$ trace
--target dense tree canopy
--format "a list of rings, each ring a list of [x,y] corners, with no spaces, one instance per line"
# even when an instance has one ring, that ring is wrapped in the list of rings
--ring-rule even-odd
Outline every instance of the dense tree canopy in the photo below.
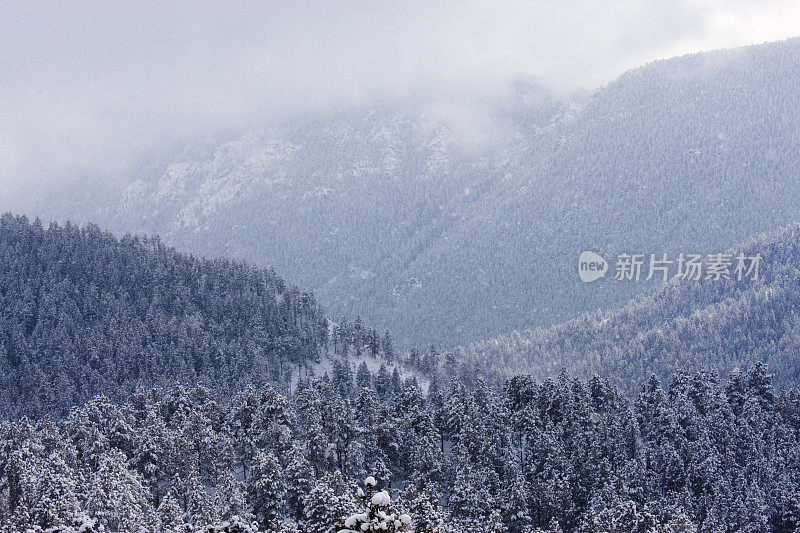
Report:
[[[52,225],[45,230],[39,222],[4,214],[0,220],[0,388],[0,412],[7,416],[63,413],[99,393],[121,400],[139,385],[171,384],[174,380],[208,383],[218,391],[233,391],[244,382],[287,381],[292,368],[315,360],[328,339],[327,321],[311,295],[287,286],[274,272],[227,260],[201,260],[166,247],[157,238],[115,237],[92,226]]]
[[[332,532],[387,521],[392,530],[425,532],[642,531],[794,531],[800,524],[800,391],[775,392],[765,367],[757,366],[721,383],[713,373],[676,373],[663,385],[655,376],[645,383],[633,402],[603,379],[578,380],[565,375],[539,382],[524,374],[500,383],[487,382],[467,367],[465,380],[453,379],[445,402],[437,392],[426,395],[412,385],[380,399],[370,387],[346,397],[326,379],[305,382],[293,396],[282,396],[269,385],[245,388],[224,402],[202,386],[178,386],[166,392],[138,390],[119,406],[100,395],[62,420],[0,422],[0,522],[5,531],[74,527],[81,523],[103,525],[107,532],[215,527],[214,531],[273,531]]]
[[[736,368],[744,368],[758,362],[767,363],[774,373],[777,386],[792,388],[800,383],[800,225],[792,225],[768,236],[762,236],[731,252],[750,256],[761,255],[762,262],[758,280],[746,279],[711,280],[703,278],[697,281],[676,279],[630,302],[622,308],[598,312],[549,328],[516,332],[472,345],[463,355],[490,369],[502,369],[509,373],[530,373],[541,379],[556,374],[562,369],[586,379],[596,373],[611,380],[631,395],[635,395],[640,384],[653,373],[664,379],[679,369],[712,369],[725,378]]]

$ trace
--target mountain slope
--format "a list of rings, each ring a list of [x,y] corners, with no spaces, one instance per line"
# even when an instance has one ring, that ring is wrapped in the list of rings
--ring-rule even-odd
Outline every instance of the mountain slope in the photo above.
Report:
[[[622,304],[642,288],[638,285],[585,288],[574,274],[574,259],[585,248],[615,253],[715,251],[796,221],[800,206],[800,78],[800,39],[694,55],[652,63],[628,72],[590,94],[562,100],[535,84],[517,83],[508,98],[454,109],[430,97],[300,116],[241,136],[190,144],[176,154],[132,171],[121,186],[96,199],[74,198],[41,202],[33,211],[98,221],[115,232],[160,233],[170,244],[202,254],[237,256],[279,269],[293,281],[314,290],[334,316],[363,314],[397,335],[402,345],[434,343],[451,346],[527,327],[557,323],[595,309]]]
[[[360,324],[331,326],[312,295],[288,286],[273,272],[229,260],[202,260],[175,251],[154,238],[125,237],[119,240],[93,226],[82,228],[69,224],[44,229],[39,222],[6,214],[0,220],[0,417],[61,415],[99,393],[118,401],[140,387],[163,387],[177,382],[206,384],[226,398],[250,383],[271,383],[286,391],[301,377],[342,367],[349,373],[347,355],[352,350],[371,367],[377,366],[376,355],[392,358],[377,347],[377,333]],[[334,351],[329,350],[329,328],[334,331]]]
[[[800,204],[800,135],[800,78],[800,40],[676,58],[632,70],[592,95],[584,107],[521,163],[525,170],[496,186],[473,217],[441,242],[479,243],[474,246],[435,246],[416,266],[421,271],[443,268],[460,276],[452,302],[470,298],[488,304],[474,309],[463,325],[507,323],[525,327],[561,320],[581,309],[589,311],[625,301],[639,286],[586,287],[575,277],[575,260],[583,249],[600,249],[613,257],[619,253],[684,252],[712,252],[797,221]],[[424,309],[433,309],[437,303],[425,302]]]
[[[479,202],[530,139],[532,129],[549,124],[560,103],[537,85],[519,82],[509,99],[478,110],[418,99],[357,107],[296,117],[241,135],[210,136],[144,161],[124,176],[94,176],[70,180],[66,191],[41,190],[8,202],[6,207],[80,223],[95,222],[116,233],[157,234],[176,247],[206,256],[240,257],[273,267],[301,286],[312,288],[335,316],[373,316],[385,329],[398,323],[398,313],[408,309],[410,297],[433,286],[422,287],[409,267],[450,228],[469,218]],[[404,346],[417,339],[408,332]],[[428,340],[452,342],[438,335]]]
[[[541,378],[554,375],[564,368],[580,376],[600,375],[616,383],[633,395],[651,373],[663,378],[678,370],[712,370],[726,377],[734,368],[745,368],[757,362],[766,362],[780,387],[792,388],[800,383],[800,225],[794,225],[768,237],[762,237],[741,248],[746,257],[761,254],[763,261],[760,280],[673,280],[650,294],[640,296],[620,309],[588,315],[551,328],[522,331],[470,346],[466,351],[469,357],[493,368],[506,368],[510,373],[527,372]]]

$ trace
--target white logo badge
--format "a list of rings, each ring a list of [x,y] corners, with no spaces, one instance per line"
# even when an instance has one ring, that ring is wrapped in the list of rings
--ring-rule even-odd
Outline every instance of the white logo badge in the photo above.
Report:
[[[602,256],[592,251],[583,251],[578,258],[578,273],[580,280],[586,283],[592,282],[604,276],[608,269],[608,263]]]

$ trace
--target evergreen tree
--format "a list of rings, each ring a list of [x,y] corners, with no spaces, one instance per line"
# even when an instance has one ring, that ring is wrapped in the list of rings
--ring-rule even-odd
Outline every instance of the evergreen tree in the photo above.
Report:
[[[353,393],[353,379],[352,370],[348,361],[344,360],[336,359],[333,364],[333,371],[332,381],[335,388],[339,395],[343,398],[350,398]]]
[[[334,533],[342,529],[345,519],[357,510],[356,502],[351,494],[348,486],[340,472],[336,471],[319,480],[308,494],[305,500],[303,525],[305,530],[323,533]]]
[[[101,459],[99,467],[90,484],[90,489],[87,499],[86,509],[89,515],[97,519],[109,531],[131,532],[131,533],[154,528],[155,512],[150,506],[147,496],[147,491],[138,475],[128,470],[125,457],[119,451],[111,451]]]
[[[253,467],[252,474],[248,482],[248,493],[253,512],[259,522],[266,527],[271,527],[282,515],[286,488],[282,468],[276,457],[271,453],[259,452],[256,456]]]
[[[175,531],[184,524],[184,513],[180,503],[176,495],[173,491],[169,491],[161,501],[157,514],[162,530],[167,531]]]
[[[289,515],[295,519],[302,519],[305,495],[310,491],[314,484],[314,475],[313,468],[310,463],[304,456],[300,448],[294,447],[287,453],[283,462],[285,463],[284,475],[286,487],[285,499]]]
[[[385,365],[382,362],[375,379],[375,389],[380,399],[384,399],[390,395],[392,390],[392,382],[391,377]]]
[[[370,476],[364,480],[364,489],[359,488],[358,492],[363,508],[362,512],[351,514],[344,522],[345,529],[339,531],[341,532],[356,533],[373,531],[374,532],[384,531],[392,533],[393,532],[412,531],[412,518],[407,514],[397,512],[392,504],[390,494],[384,490],[376,491],[376,480]]]
[[[415,532],[424,533],[443,533],[448,530],[445,524],[445,514],[439,506],[439,497],[429,489],[421,491],[416,488],[413,484],[409,484],[404,491],[403,498],[406,503],[409,513],[413,518],[413,527]]]
[[[248,510],[249,506],[247,501],[246,488],[242,482],[238,481],[231,472],[227,471],[221,474],[214,496],[214,506],[216,514],[223,522],[229,522],[233,520],[237,517],[246,523],[252,523],[253,517]]]
[[[391,377],[390,386],[390,390],[392,395],[398,394],[402,391],[402,387],[400,375],[397,364],[395,366]]]
[[[396,354],[393,342],[391,337],[388,331],[384,333],[384,335],[381,341],[381,351],[385,360],[391,363],[395,360]]]
[[[357,371],[356,378],[356,386],[358,390],[371,387],[372,381],[372,377],[370,372],[366,364],[366,362],[362,361],[359,366]]]

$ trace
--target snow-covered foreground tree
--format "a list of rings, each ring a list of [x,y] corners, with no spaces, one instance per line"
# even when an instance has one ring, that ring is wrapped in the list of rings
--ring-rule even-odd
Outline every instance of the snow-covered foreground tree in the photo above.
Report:
[[[340,529],[338,533],[380,532],[395,533],[412,531],[411,518],[407,513],[399,513],[394,507],[389,494],[386,490],[376,491],[377,482],[374,477],[368,476],[364,481],[364,489],[358,488],[358,495],[362,502],[364,508],[361,512],[353,514],[346,519],[344,523],[345,529]]]

